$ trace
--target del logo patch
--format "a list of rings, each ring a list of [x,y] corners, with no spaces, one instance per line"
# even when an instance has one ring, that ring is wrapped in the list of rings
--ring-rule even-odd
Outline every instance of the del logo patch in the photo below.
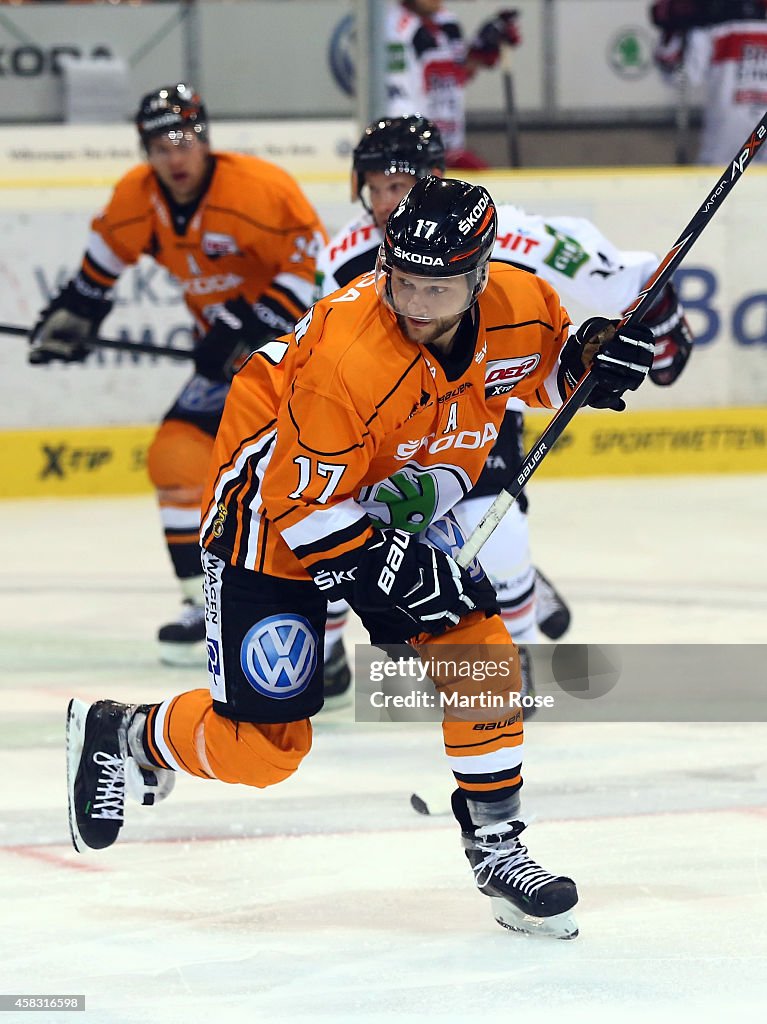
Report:
[[[485,388],[486,398],[498,397],[509,393],[525,377],[534,371],[540,362],[540,354],[536,353],[531,355],[489,361],[486,366],[485,379]]]
[[[234,238],[227,234],[212,232],[207,232],[203,234],[201,243],[203,252],[208,258],[215,259],[227,255],[239,255],[239,250],[237,244]]]

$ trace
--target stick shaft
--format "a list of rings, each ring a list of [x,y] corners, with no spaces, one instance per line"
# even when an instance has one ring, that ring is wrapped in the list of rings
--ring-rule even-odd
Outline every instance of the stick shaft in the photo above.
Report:
[[[134,342],[127,339],[112,339],[96,337],[87,339],[86,343],[95,348],[109,349],[134,353],[141,353],[181,360],[189,360],[194,358],[194,353],[190,350],[156,345],[146,342]],[[0,323],[0,333],[20,337],[29,337],[32,329],[19,325]],[[59,340],[65,341],[72,340],[83,340],[79,338],[73,339],[70,335],[53,336]]]
[[[502,75],[504,95],[504,109],[508,159],[510,167],[521,167],[519,136],[519,126],[514,91],[514,86],[511,55],[508,48],[504,48],[502,59]]]

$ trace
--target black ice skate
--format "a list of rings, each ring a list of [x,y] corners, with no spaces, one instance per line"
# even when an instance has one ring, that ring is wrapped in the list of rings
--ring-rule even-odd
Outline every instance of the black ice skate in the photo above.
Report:
[[[571,618],[569,608],[562,597],[547,578],[535,567],[535,576],[536,623],[539,630],[550,640],[556,640],[562,637],[569,627]]]
[[[325,661],[324,670],[324,708],[330,710],[344,706],[351,700],[352,692],[351,686],[352,676],[344,647],[343,642],[340,638],[333,644]]]
[[[192,667],[204,666],[207,661],[205,640],[206,636],[205,613],[204,606],[187,599],[183,603],[181,612],[177,620],[161,627],[158,633],[158,639],[160,647],[160,659],[162,663],[175,666]]]
[[[453,799],[453,810],[462,827],[462,841],[479,890],[490,898],[492,911],[496,921],[505,928],[530,935],[569,939],[578,936],[578,928],[571,911],[578,901],[576,885],[570,878],[552,875],[531,859],[525,846],[518,838],[526,824],[518,820],[496,823],[479,828],[465,827],[470,821],[463,792],[457,790]]]
[[[146,715],[149,706],[128,705],[105,700],[89,705],[74,698],[69,704],[67,719],[67,778],[70,833],[76,850],[103,849],[114,843],[124,822],[125,792],[140,803],[151,805],[166,797],[175,783],[173,771],[143,767],[130,755],[128,735],[133,725]]]

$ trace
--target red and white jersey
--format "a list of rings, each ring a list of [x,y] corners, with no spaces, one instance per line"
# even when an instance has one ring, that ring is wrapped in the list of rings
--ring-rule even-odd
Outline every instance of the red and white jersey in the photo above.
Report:
[[[691,30],[687,35],[684,45],[683,67],[692,85],[705,85],[704,120],[699,163],[726,165],[745,140],[767,107],[767,20],[733,20],[713,26]],[[756,160],[767,161],[767,145],[757,151]],[[674,37],[679,46],[683,44],[681,37]]]
[[[358,215],[344,226],[319,253],[316,264],[316,288],[315,301],[340,288],[344,288],[355,278],[374,269],[378,250],[383,237],[382,232],[378,229],[372,215],[362,210]]]
[[[393,117],[419,112],[438,124],[447,151],[463,150],[465,145],[465,122],[464,89],[467,79],[465,64],[467,49],[460,25],[453,14],[443,8],[427,19],[415,13],[396,2],[387,10],[386,31],[387,55],[387,115]]]
[[[498,235],[491,259],[514,265],[542,277],[552,285],[565,301],[578,303],[589,311],[610,317],[620,315],[635,298],[658,264],[657,256],[649,252],[620,250],[589,221],[583,218],[560,216],[546,217],[527,213],[518,207],[506,204],[497,206]],[[318,298],[345,287],[353,278],[374,268],[377,251],[383,237],[369,213],[361,213],[335,235],[317,258]]]

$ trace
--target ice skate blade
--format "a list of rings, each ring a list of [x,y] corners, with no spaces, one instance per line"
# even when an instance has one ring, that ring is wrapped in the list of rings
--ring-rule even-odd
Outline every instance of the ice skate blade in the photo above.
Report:
[[[158,642],[159,658],[161,664],[171,667],[192,668],[199,668],[207,666],[207,647],[205,641],[186,644]]]
[[[506,929],[532,936],[562,939],[572,939],[578,936],[578,926],[570,911],[561,914],[545,918],[532,916],[523,912],[502,898],[496,897],[490,897],[491,907],[496,922]]]
[[[89,705],[77,699],[72,699],[68,705],[66,731],[67,768],[68,808],[69,827],[72,842],[76,852],[85,853],[89,848],[82,839],[77,825],[74,794],[75,783],[83,749],[85,725]]]

